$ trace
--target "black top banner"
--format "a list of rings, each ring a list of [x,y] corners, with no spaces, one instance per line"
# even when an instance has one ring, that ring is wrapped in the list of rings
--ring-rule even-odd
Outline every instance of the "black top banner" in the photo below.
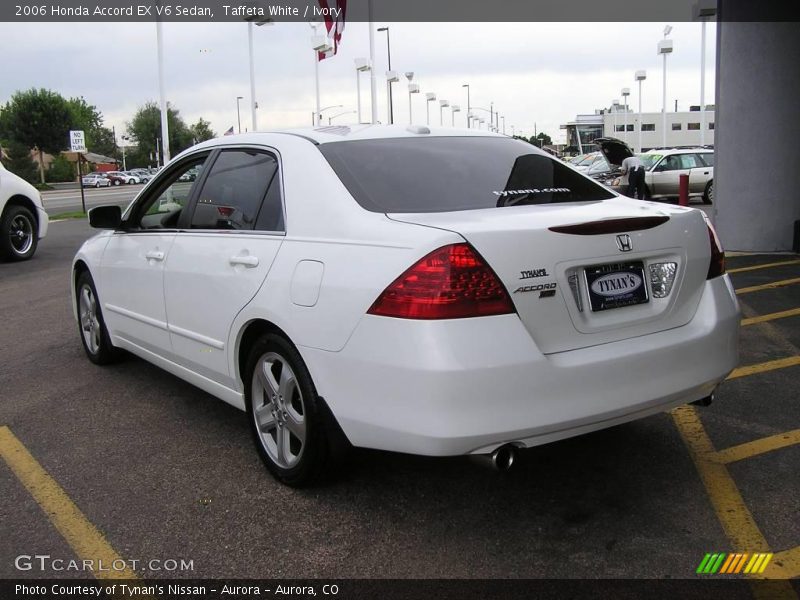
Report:
[[[281,22],[343,19],[347,22],[379,21],[384,22],[676,22],[697,20],[701,18],[732,21],[800,21],[800,3],[792,0],[637,0],[319,0],[6,0],[0,1],[0,22],[149,22],[160,20],[167,22],[233,22],[245,20]]]

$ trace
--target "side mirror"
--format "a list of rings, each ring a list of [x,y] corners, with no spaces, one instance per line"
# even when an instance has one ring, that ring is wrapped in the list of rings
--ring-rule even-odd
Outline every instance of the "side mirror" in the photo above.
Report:
[[[122,218],[122,211],[120,206],[115,206],[109,205],[107,206],[101,206],[90,209],[88,213],[89,222],[91,227],[101,229],[116,229],[121,226]]]

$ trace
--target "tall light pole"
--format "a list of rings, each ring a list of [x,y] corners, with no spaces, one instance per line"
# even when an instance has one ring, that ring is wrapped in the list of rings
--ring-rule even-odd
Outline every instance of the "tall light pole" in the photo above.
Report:
[[[362,120],[361,93],[360,80],[361,72],[368,71],[372,68],[366,58],[357,58],[355,61],[357,85],[357,105],[358,123],[361,124]]]
[[[449,103],[448,101],[443,99],[439,101],[440,109],[440,126],[443,126],[443,108],[448,107],[449,107]]]
[[[257,131],[257,118],[256,111],[258,104],[256,99],[255,84],[254,50],[253,45],[253,25],[260,26],[272,23],[270,19],[266,17],[253,16],[246,19],[248,28],[249,73],[250,77],[251,111],[252,130]]]
[[[672,27],[668,25],[664,29],[664,39],[658,42],[657,49],[658,54],[661,54],[663,58],[662,77],[662,147],[666,147],[666,100],[667,96],[666,83],[666,72],[667,54],[672,53],[673,49],[673,42],[666,37],[671,32]]]
[[[237,117],[238,133],[241,133],[241,128],[240,107],[240,102],[243,98],[242,96],[238,96],[236,97],[237,109]]]
[[[126,147],[124,143],[125,142],[129,140],[129,137],[123,135],[122,134],[121,139],[123,143],[121,144],[123,155],[123,171],[127,171],[126,158]]]
[[[314,23],[310,23],[314,33],[311,39],[311,46],[313,50],[314,57],[315,77],[315,100],[316,114],[315,125],[320,125],[322,120],[320,105],[319,65],[319,54],[329,52],[332,48],[326,35],[317,35],[316,30],[318,24]]]
[[[412,82],[414,76],[414,72],[406,72],[405,75],[408,81],[409,113],[409,124],[413,124],[412,98],[412,94],[419,93],[419,85]]]
[[[635,79],[638,83],[638,120],[639,124],[638,129],[638,143],[637,152],[642,153],[642,83],[646,78],[646,70],[637,70],[635,73]]]
[[[513,125],[511,125],[512,133],[512,137],[516,137],[515,130],[515,126]]]
[[[505,135],[506,135],[505,122],[505,117],[504,115],[501,117],[502,121],[502,134]]]
[[[612,108],[611,108],[613,115],[613,128],[614,132],[613,136],[616,137],[617,133],[617,107],[619,104],[619,99],[612,99]]]
[[[162,145],[162,153],[163,159],[161,164],[166,165],[170,159],[169,139],[168,116],[167,112],[168,108],[165,96],[165,91],[163,67],[163,39],[162,22],[160,19],[156,21],[157,33],[158,78],[159,82],[160,108],[161,133]]]
[[[626,87],[621,89],[621,94],[624,99],[624,124],[623,122],[624,132],[623,140],[626,144],[628,142],[627,137],[628,110],[628,96],[630,96],[630,88]]]
[[[467,123],[467,128],[470,128],[471,111],[470,94],[470,84],[463,84],[461,88],[466,88],[467,92],[467,116],[468,114]]]
[[[376,30],[379,32],[385,32],[387,37],[387,60],[388,64],[387,79],[388,109],[389,124],[393,124],[393,102],[392,83],[398,80],[395,75],[391,76],[388,74],[392,73],[391,60],[390,37],[390,29],[387,25],[386,27],[381,27]]]
[[[700,0],[695,7],[696,17],[701,20],[701,53],[700,106],[701,115],[700,136],[700,144],[705,146],[705,134],[707,126],[706,120],[705,87],[705,74],[706,70],[705,66],[706,54],[706,24],[707,20],[714,18],[716,14],[716,2],[709,0]]]
[[[368,16],[369,48],[370,52],[369,57],[370,65],[375,65],[375,44],[374,35],[373,12],[373,4],[371,0],[368,0]],[[371,124],[377,123],[377,85],[375,73],[375,69],[373,67],[370,72],[370,86],[371,108]]]
[[[459,105],[457,105],[453,104],[452,106],[451,104],[451,127],[455,127],[455,113],[460,111],[461,110]]]
[[[430,118],[429,111],[430,103],[436,100],[436,94],[431,92],[426,93],[426,124],[430,126]]]

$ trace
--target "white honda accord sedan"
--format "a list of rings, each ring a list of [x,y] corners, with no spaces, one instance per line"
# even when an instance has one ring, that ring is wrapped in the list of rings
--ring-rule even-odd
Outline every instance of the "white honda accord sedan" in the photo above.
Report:
[[[208,141],[180,154],[155,177],[124,212],[114,205],[91,210],[90,224],[104,230],[81,246],[73,262],[74,309],[83,346],[93,363],[109,363],[124,348],[246,412],[258,451],[271,473],[289,485],[305,485],[327,472],[344,447],[354,446],[433,456],[486,454],[507,465],[517,449],[533,446],[634,420],[689,402],[706,401],[737,363],[739,310],[717,236],[702,211],[623,198],[525,142],[486,132],[394,126],[357,126],[246,134]]]

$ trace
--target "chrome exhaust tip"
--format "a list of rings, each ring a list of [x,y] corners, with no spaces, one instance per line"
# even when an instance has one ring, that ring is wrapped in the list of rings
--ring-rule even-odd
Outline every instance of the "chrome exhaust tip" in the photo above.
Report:
[[[516,447],[511,444],[506,444],[497,448],[489,454],[473,455],[473,459],[499,472],[504,472],[509,470],[515,462],[517,451]]]

